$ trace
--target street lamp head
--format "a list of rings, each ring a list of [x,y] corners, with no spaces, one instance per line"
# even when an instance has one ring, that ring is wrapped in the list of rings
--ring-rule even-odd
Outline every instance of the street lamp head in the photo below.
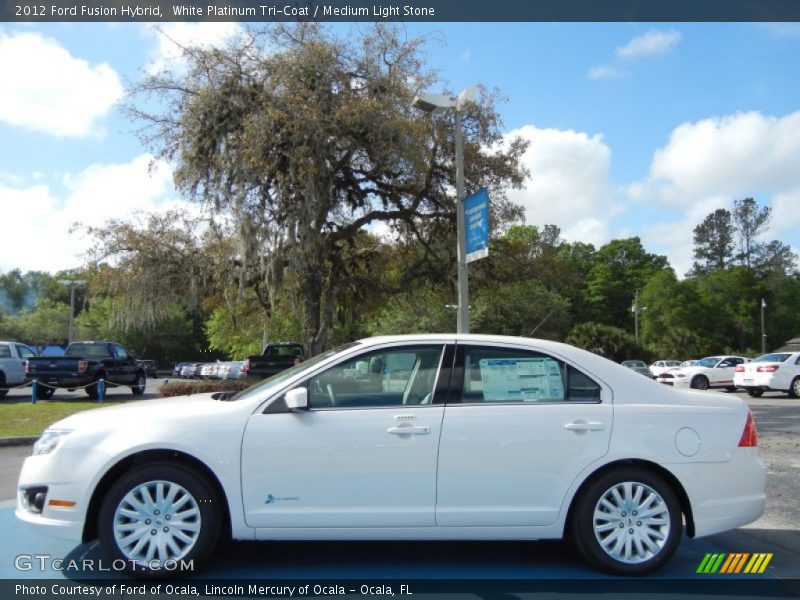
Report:
[[[434,94],[424,93],[414,98],[413,105],[414,107],[432,114],[438,114],[452,108],[456,107],[457,103],[455,99],[445,94]]]

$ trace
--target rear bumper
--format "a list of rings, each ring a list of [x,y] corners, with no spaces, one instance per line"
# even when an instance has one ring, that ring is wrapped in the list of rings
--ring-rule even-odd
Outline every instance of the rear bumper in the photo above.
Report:
[[[765,491],[766,469],[755,448],[736,448],[731,459],[728,463],[693,463],[670,466],[683,484],[691,505],[695,529],[695,537],[707,536],[737,528],[757,520],[763,514],[765,503]]]

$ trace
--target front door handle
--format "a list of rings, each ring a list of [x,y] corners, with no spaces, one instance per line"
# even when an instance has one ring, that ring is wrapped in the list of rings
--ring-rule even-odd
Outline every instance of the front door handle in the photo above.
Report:
[[[564,429],[581,432],[588,431],[597,431],[605,429],[605,424],[602,422],[590,422],[579,420],[564,425]]]
[[[387,429],[387,433],[395,435],[424,435],[430,433],[430,427],[426,426],[399,426],[397,427],[391,427]]]

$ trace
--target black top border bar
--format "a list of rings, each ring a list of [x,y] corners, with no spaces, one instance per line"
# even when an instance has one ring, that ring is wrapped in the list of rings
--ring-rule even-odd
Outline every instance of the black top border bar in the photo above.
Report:
[[[303,21],[334,22],[655,22],[800,22],[800,0],[321,0],[317,1],[289,0],[4,0],[0,5],[0,22],[172,22],[229,21],[252,22]]]

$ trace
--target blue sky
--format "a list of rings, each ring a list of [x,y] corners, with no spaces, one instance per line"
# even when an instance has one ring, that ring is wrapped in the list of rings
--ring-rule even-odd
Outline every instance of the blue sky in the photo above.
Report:
[[[430,35],[435,39],[427,47],[429,62],[454,91],[475,83],[498,89],[508,100],[499,106],[508,135],[522,135],[532,142],[525,160],[533,175],[523,190],[511,195],[525,207],[529,224],[557,223],[567,238],[601,244],[616,237],[639,235],[650,251],[666,254],[680,276],[691,266],[692,228],[717,207],[730,207],[735,199],[751,196],[773,207],[774,219],[768,235],[800,249],[800,24],[496,23],[444,24],[406,23],[408,35]],[[172,187],[169,165],[158,163],[150,170],[151,158],[116,105],[128,84],[156,65],[175,64],[177,53],[170,41],[145,23],[93,23],[89,24],[0,24],[0,227],[0,237],[12,251],[0,252],[0,272],[15,268],[53,271],[78,266],[89,240],[68,230],[74,221],[94,226],[110,218],[134,218],[143,211],[162,210],[182,203]],[[208,44],[220,43],[237,32],[237,24],[162,24],[172,39]],[[356,26],[337,25],[342,33]]]

